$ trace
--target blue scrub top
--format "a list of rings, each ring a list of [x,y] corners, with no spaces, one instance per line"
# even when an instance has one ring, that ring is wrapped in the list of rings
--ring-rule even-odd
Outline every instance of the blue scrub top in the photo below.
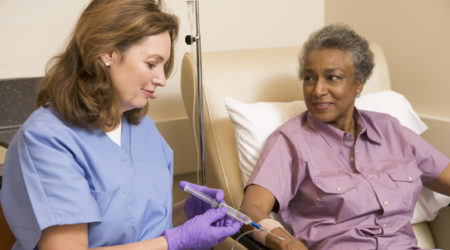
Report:
[[[8,148],[3,175],[3,186],[0,193],[2,208],[12,231],[18,240],[12,249],[32,249],[36,247],[43,229],[55,225],[88,223],[89,246],[94,247],[129,243],[158,237],[167,229],[171,227],[172,209],[173,152],[160,134],[150,118],[144,117],[139,125],[131,125],[123,118],[122,123],[122,146],[117,145],[101,130],[89,130],[69,124],[63,120],[57,112],[50,108],[41,107],[31,115],[14,137]]]

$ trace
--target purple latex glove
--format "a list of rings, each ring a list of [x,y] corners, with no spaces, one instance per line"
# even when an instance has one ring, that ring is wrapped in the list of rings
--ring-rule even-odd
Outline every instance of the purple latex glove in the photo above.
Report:
[[[210,209],[203,214],[196,216],[180,226],[167,230],[163,234],[167,241],[169,250],[173,250],[193,248],[211,248],[237,232],[243,224],[235,219],[231,224],[220,226],[214,226],[215,222],[220,220],[226,217],[226,208],[220,208],[218,209]]]
[[[205,202],[191,195],[186,199],[184,207],[185,212],[188,219],[190,219],[198,215],[202,214],[211,208],[211,206]],[[181,181],[179,184],[180,188],[184,190],[184,187],[188,184],[192,188],[201,192],[215,199],[219,203],[223,202],[224,198],[224,192],[219,189],[209,188],[204,186],[200,186],[186,181]]]

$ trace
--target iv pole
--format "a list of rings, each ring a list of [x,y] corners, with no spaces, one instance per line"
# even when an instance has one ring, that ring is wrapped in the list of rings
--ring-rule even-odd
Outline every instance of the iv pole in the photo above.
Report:
[[[195,10],[196,32],[196,36],[186,35],[185,40],[186,44],[190,45],[195,42],[196,44],[196,51],[197,73],[198,102],[199,126],[200,153],[200,160],[202,176],[201,180],[202,184],[206,186],[206,172],[205,165],[204,142],[204,136],[203,113],[203,106],[202,83],[202,72],[201,41],[200,32],[199,9],[199,0],[187,0],[188,4],[193,2],[195,5]]]

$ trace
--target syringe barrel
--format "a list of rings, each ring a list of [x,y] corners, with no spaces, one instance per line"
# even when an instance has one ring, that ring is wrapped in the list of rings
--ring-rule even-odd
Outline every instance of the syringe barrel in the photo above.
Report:
[[[214,208],[223,207],[225,207],[229,216],[234,218],[240,221],[245,224],[249,224],[252,222],[249,216],[246,215],[237,210],[223,202],[222,203],[218,203],[215,199],[203,193],[202,192],[192,188],[187,184],[186,186],[185,184],[184,191],[185,191],[196,197],[209,204]]]
[[[245,224],[249,224],[252,222],[250,218],[250,217],[239,211],[230,206],[225,203],[221,202],[223,203],[220,203],[219,207],[224,207],[227,209],[227,213],[229,216],[234,218]]]
[[[219,207],[219,203],[213,198],[197,190],[190,187],[188,183],[186,186],[185,184],[184,191],[185,191],[198,198],[207,203],[211,205],[211,207],[215,208]]]

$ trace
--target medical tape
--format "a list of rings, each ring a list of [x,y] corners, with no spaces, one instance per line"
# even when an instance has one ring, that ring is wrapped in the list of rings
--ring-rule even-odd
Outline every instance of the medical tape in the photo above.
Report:
[[[264,219],[258,222],[261,226],[269,231],[271,231],[276,228],[284,228],[281,223],[273,219],[269,218],[265,219]],[[265,245],[265,241],[267,234],[267,233],[260,230],[256,230],[253,232],[253,236],[255,240]]]

